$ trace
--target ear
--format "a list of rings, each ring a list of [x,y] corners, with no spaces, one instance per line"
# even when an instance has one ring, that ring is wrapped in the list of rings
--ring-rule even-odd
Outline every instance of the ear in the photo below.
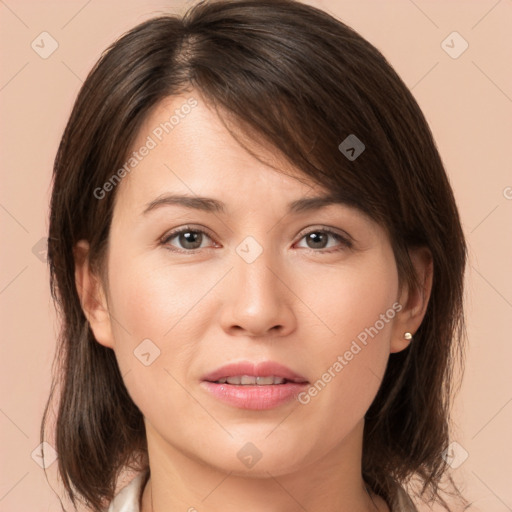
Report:
[[[86,240],[81,240],[75,244],[74,250],[75,270],[75,281],[82,308],[97,341],[106,347],[113,348],[114,344],[112,333],[110,316],[104,288],[100,278],[92,271],[89,260],[89,244]]]
[[[393,326],[393,333],[390,346],[390,353],[398,352],[406,348],[412,340],[407,340],[404,336],[406,332],[410,332],[413,336],[420,326],[425,315],[430,297],[432,287],[433,275],[433,264],[432,255],[429,249],[424,247],[409,250],[409,254],[417,279],[417,285],[409,285],[404,282],[398,302],[402,305],[402,308],[395,318],[395,322]]]

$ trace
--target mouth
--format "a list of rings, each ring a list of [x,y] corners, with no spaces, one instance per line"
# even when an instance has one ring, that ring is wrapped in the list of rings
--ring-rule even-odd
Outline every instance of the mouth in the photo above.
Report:
[[[242,409],[259,410],[265,410],[274,408],[284,405],[292,400],[309,385],[308,381],[302,376],[282,365],[271,362],[265,362],[258,365],[247,362],[243,362],[224,366],[203,377],[201,384],[203,388],[217,399],[234,407]]]
[[[224,377],[214,381],[207,381],[219,384],[223,384],[243,386],[256,386],[281,385],[289,383],[307,383],[307,381],[300,379],[296,379],[292,380],[276,376],[263,376],[244,375],[240,376],[234,376]]]

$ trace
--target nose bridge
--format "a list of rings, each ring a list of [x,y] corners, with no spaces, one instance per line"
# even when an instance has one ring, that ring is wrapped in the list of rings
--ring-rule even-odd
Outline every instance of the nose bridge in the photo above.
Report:
[[[243,294],[247,296],[256,294],[258,296],[262,294],[267,295],[269,299],[278,292],[276,284],[276,274],[278,274],[276,267],[276,258],[273,257],[270,250],[266,250],[256,257],[255,261],[246,261],[243,257],[239,257],[239,260],[236,264],[236,274],[243,284],[242,288],[248,293]]]
[[[271,247],[267,247],[263,248],[254,238],[249,237],[237,247],[236,251],[237,255],[235,259],[235,277],[237,280],[237,287],[239,300],[246,299],[256,307],[264,300],[266,304],[277,300],[277,296],[281,291],[277,283],[276,271],[279,264]]]
[[[273,328],[277,328],[281,331],[291,329],[293,322],[289,292],[277,276],[282,273],[282,263],[270,247],[264,247],[251,237],[247,237],[237,248],[234,257],[234,271],[229,285],[232,289],[229,294],[231,298],[224,320],[228,329],[236,326],[253,335],[262,334]]]

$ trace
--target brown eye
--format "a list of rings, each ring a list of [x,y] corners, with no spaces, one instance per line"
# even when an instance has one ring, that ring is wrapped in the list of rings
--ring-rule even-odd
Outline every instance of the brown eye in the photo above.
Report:
[[[185,228],[172,232],[162,240],[162,245],[171,246],[171,250],[175,250],[182,252],[192,251],[196,249],[204,248],[203,243],[205,239],[211,239],[204,231],[196,229]],[[172,243],[170,242],[176,238],[176,242]],[[177,242],[178,246],[175,246]]]
[[[333,231],[325,229],[316,229],[318,230],[311,231],[302,236],[301,240],[306,240],[307,247],[308,249],[319,250],[334,247],[333,249],[320,252],[334,252],[345,248],[349,248],[353,245],[347,238]],[[329,245],[329,239],[335,239],[339,244]]]

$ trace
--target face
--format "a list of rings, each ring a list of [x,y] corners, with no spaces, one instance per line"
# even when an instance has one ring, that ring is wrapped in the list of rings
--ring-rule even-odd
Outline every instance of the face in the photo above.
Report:
[[[107,257],[108,281],[102,291],[107,318],[89,317],[97,341],[114,349],[129,395],[145,416],[148,437],[163,450],[177,451],[215,467],[241,474],[249,470],[241,461],[244,454],[263,454],[251,473],[283,474],[338,452],[361,421],[377,393],[391,352],[402,348],[404,310],[393,251],[385,230],[358,210],[336,202],[314,208],[310,200],[329,193],[277,159],[272,149],[257,148],[265,163],[253,157],[234,140],[215,113],[207,107],[197,90],[185,95],[167,99],[146,119],[132,148],[136,153],[117,189]],[[249,385],[205,382],[207,375],[215,381],[230,371],[222,369],[212,377],[212,373],[228,364],[246,362],[250,367],[232,370],[237,375],[261,374],[287,377],[283,384],[268,384],[269,380],[245,381]],[[286,175],[275,170],[271,165],[287,171]],[[292,207],[299,200],[304,208]]]

